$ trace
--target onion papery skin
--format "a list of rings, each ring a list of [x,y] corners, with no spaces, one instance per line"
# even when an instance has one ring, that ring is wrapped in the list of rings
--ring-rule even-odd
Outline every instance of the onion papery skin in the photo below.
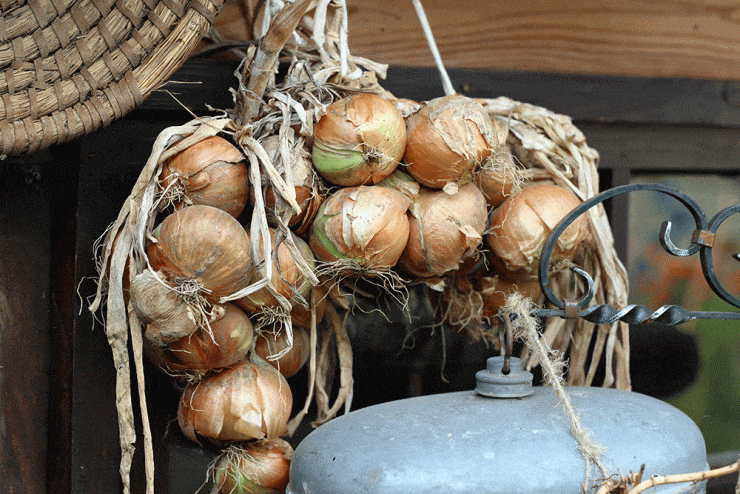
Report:
[[[463,185],[472,180],[476,169],[491,153],[495,146],[494,130],[489,117],[481,105],[470,98],[460,95],[451,95],[437,98],[423,104],[419,110],[407,118],[407,141],[404,159],[406,170],[421,185],[432,188],[442,188],[449,183],[455,182]]]
[[[238,148],[222,137],[212,136],[202,140],[169,158],[164,164],[160,177],[161,187],[166,188],[178,181],[184,189],[186,200],[176,202],[174,207],[179,208],[188,205],[206,205],[219,208],[237,218],[242,212],[249,198],[248,171],[244,156]]]
[[[278,494],[284,492],[289,481],[289,471],[293,453],[293,449],[287,441],[279,438],[271,441],[260,441],[234,444],[225,450],[217,459],[214,466],[214,484],[217,489],[218,494]]]
[[[448,194],[441,190],[422,188],[417,199],[410,205],[408,213],[410,229],[409,240],[399,261],[398,267],[408,273],[419,277],[440,276],[457,268],[466,257],[473,255],[482,243],[488,212],[485,199],[479,189],[469,183],[460,187],[455,194]]]
[[[246,441],[256,439],[276,439],[287,431],[287,425],[292,408],[292,393],[286,380],[275,368],[251,352],[249,358],[241,361],[216,373],[209,374],[199,381],[188,385],[181,396],[178,409],[178,422],[183,433],[190,439],[198,443],[203,437],[216,444],[229,441]]]
[[[145,332],[146,338],[157,346],[163,346],[192,334],[198,329],[195,315],[192,310],[184,300],[172,287],[163,284],[163,273],[158,274],[160,281],[150,269],[146,269],[136,276],[130,286],[130,296],[133,309],[142,323],[149,326]]]
[[[521,176],[521,172],[515,163],[510,151],[501,151],[494,157],[490,158],[488,162],[480,168],[479,172],[476,176],[475,182],[486,198],[489,208],[495,208],[502,204],[506,198],[523,189],[524,181]]]
[[[314,219],[319,208],[325,197],[325,193],[322,191],[321,182],[311,161],[310,151],[304,146],[300,146],[290,139],[290,160],[292,183],[285,185],[294,187],[296,201],[302,210],[297,215],[292,207],[286,203],[282,207],[286,208],[292,213],[287,226],[300,236],[307,231]],[[283,217],[283,212],[277,202],[274,189],[268,178],[263,176],[264,203],[268,213],[268,220],[273,226],[277,224],[276,216]],[[279,150],[279,135],[272,135],[262,140],[261,144],[270,158],[275,162],[280,159]]]
[[[282,241],[277,248],[277,262],[273,256],[272,278],[271,285],[278,293],[287,299],[292,301],[296,300],[293,289],[302,297],[306,296],[310,290],[311,286],[300,271],[292,254],[286,244]],[[253,314],[265,307],[276,307],[281,305],[268,288],[262,288],[236,301],[241,308]],[[307,243],[299,237],[291,233],[294,241],[303,258],[312,270],[315,266],[315,259],[312,251]],[[275,251],[275,230],[270,229],[271,241],[271,252]],[[257,283],[261,278],[256,270],[250,284]]]
[[[581,200],[574,194],[563,187],[552,184],[537,184],[528,187],[508,198],[493,212],[486,240],[491,254],[490,258],[497,272],[513,280],[531,279],[537,276],[541,251],[550,233],[561,219],[581,204]],[[551,262],[555,263],[562,260],[573,258],[581,246],[589,237],[587,217],[583,214],[567,228],[559,238],[552,253]]]
[[[293,344],[289,351],[283,356],[277,359],[271,359],[270,356],[275,355],[289,347],[286,330],[280,323],[269,329],[262,329],[256,338],[254,350],[257,355],[281,372],[284,377],[289,378],[296,374],[305,364],[309,357],[310,353],[309,331],[305,328],[293,325]]]
[[[311,229],[310,246],[317,258],[325,262],[332,262],[344,259],[352,259],[363,268],[384,270],[394,266],[403,251],[409,236],[409,223],[406,213],[411,202],[409,197],[393,189],[376,186],[358,186],[339,189],[324,202]]]
[[[222,210],[209,206],[200,205],[183,208],[167,216],[152,233],[157,242],[151,242],[146,250],[152,268],[165,272],[169,280],[194,280],[203,286],[207,291],[204,295],[209,301],[216,303],[223,297],[231,294],[247,286],[252,276],[253,264],[249,248],[249,237],[246,231],[235,218]]]
[[[227,367],[238,362],[246,357],[251,347],[255,334],[252,324],[247,314],[233,303],[227,303],[223,306],[225,310],[223,317],[209,324],[210,329],[200,328],[194,333],[168,345],[165,354],[165,359],[171,363],[170,367],[186,371],[200,372]]]
[[[390,102],[375,94],[363,93],[344,98],[329,105],[327,112],[314,126],[314,137],[312,149],[312,161],[318,173],[332,184],[343,186],[372,185],[389,175],[398,165],[404,154],[406,145],[406,126],[401,112]]]

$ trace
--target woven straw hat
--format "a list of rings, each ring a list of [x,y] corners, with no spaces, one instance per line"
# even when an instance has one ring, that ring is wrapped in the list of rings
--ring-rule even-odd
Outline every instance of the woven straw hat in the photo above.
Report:
[[[0,0],[0,156],[34,152],[87,134],[109,124],[132,110],[172,75],[188,57],[221,8],[224,0]]]

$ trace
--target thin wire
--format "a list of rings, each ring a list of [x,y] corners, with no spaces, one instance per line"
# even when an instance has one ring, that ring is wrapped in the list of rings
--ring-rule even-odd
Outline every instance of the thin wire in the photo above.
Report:
[[[446,95],[452,95],[456,93],[446,70],[444,66],[430,26],[423,7],[420,0],[412,0],[414,6],[418,17],[422,26],[426,39],[442,79],[443,88]]]

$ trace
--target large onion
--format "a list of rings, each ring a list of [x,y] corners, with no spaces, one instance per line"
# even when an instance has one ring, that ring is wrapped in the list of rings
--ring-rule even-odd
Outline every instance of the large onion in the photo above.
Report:
[[[203,372],[213,369],[218,369],[230,366],[246,357],[252,345],[254,334],[253,326],[247,314],[234,304],[228,302],[224,306],[224,315],[220,319],[209,323],[208,328],[201,328],[191,335],[169,344],[163,353],[169,368],[191,372]]]
[[[297,295],[305,298],[312,285],[307,281],[298,266],[293,254],[284,241],[280,242],[275,250],[276,234],[275,230],[270,229],[271,241],[271,252],[277,251],[276,257],[272,257],[273,261],[271,286],[277,293],[289,300],[295,300]],[[265,307],[274,307],[280,304],[268,288],[262,288],[236,301],[238,305],[249,312],[254,313]],[[300,238],[291,233],[292,239],[306,264],[313,269],[315,262],[314,256],[308,244]],[[254,277],[250,283],[256,283],[261,277],[255,269]]]
[[[487,210],[485,198],[477,187],[470,183],[463,186],[453,195],[440,190],[422,188],[417,199],[410,205],[408,213],[410,229],[409,240],[399,261],[399,268],[418,277],[438,276],[457,268],[462,261],[476,251],[481,244],[486,226]]]
[[[204,437],[216,442],[227,441],[245,441],[255,439],[275,439],[285,433],[292,408],[292,395],[287,381],[275,368],[256,355],[250,354],[249,358],[216,373],[208,375],[196,383],[189,384],[185,389],[179,402],[178,419],[181,430],[189,439],[198,442]]]
[[[323,204],[311,229],[310,246],[318,258],[326,262],[331,262],[343,259],[352,259],[363,268],[374,269],[386,269],[395,265],[407,242],[409,233],[409,223],[406,214],[411,199],[402,193],[390,188],[375,186],[359,186],[340,189],[329,197]]]
[[[222,210],[209,206],[199,205],[181,209],[167,216],[153,232],[154,241],[148,246],[147,252],[152,268],[166,273],[169,280],[178,283],[193,281],[204,289],[202,294],[211,302],[218,302],[220,298],[231,294],[247,286],[252,275],[253,263],[250,253],[248,234],[235,218]]]
[[[309,333],[306,328],[293,325],[293,343],[289,350],[281,357],[276,359],[271,358],[289,347],[286,329],[281,324],[277,324],[268,329],[263,327],[255,342],[255,353],[281,372],[286,378],[293,376],[301,369],[308,359],[310,352]]]
[[[533,278],[537,275],[541,251],[548,236],[559,221],[581,203],[580,199],[570,191],[560,186],[552,184],[537,184],[526,188],[505,200],[493,213],[486,241],[491,253],[491,259],[498,270],[513,279]],[[551,258],[552,263],[572,258],[589,235],[586,216],[580,216],[559,237]]]
[[[327,113],[315,124],[312,157],[314,165],[319,174],[329,181],[339,186],[372,185],[389,175],[398,165],[403,156],[406,144],[406,126],[400,111],[390,102],[374,94],[362,93],[333,102],[327,109]]]
[[[176,199],[175,207],[179,208],[188,205],[207,205],[219,208],[237,218],[243,210],[249,197],[248,172],[244,157],[240,150],[224,138],[217,136],[211,136],[195,144],[176,154],[165,162],[159,178],[163,188],[179,187],[183,197],[179,198],[175,195]]]
[[[433,188],[443,188],[448,182],[463,184],[471,181],[475,170],[490,154],[496,145],[494,130],[489,117],[481,105],[470,98],[460,95],[451,95],[437,98],[423,104],[421,109],[407,117],[407,142],[404,159],[408,173],[421,184]]]
[[[293,454],[293,449],[287,441],[278,438],[270,441],[258,441],[234,444],[228,447],[217,459],[214,465],[214,484],[218,494],[276,494],[284,492],[289,481],[289,475],[290,465]]]

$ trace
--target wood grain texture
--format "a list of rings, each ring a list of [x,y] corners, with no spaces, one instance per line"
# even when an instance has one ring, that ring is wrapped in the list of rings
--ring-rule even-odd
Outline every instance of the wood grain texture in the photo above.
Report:
[[[509,2],[485,0],[424,0],[424,7],[446,67],[506,71],[525,71],[559,73],[615,75],[643,77],[681,77],[732,80],[740,80],[740,5],[730,0],[659,0],[655,1],[579,0],[532,0],[525,2]],[[350,49],[355,54],[394,66],[429,67],[434,65],[411,1],[365,0],[348,0],[350,40]],[[246,17],[236,0],[228,0],[215,25],[227,39],[244,39]]]

